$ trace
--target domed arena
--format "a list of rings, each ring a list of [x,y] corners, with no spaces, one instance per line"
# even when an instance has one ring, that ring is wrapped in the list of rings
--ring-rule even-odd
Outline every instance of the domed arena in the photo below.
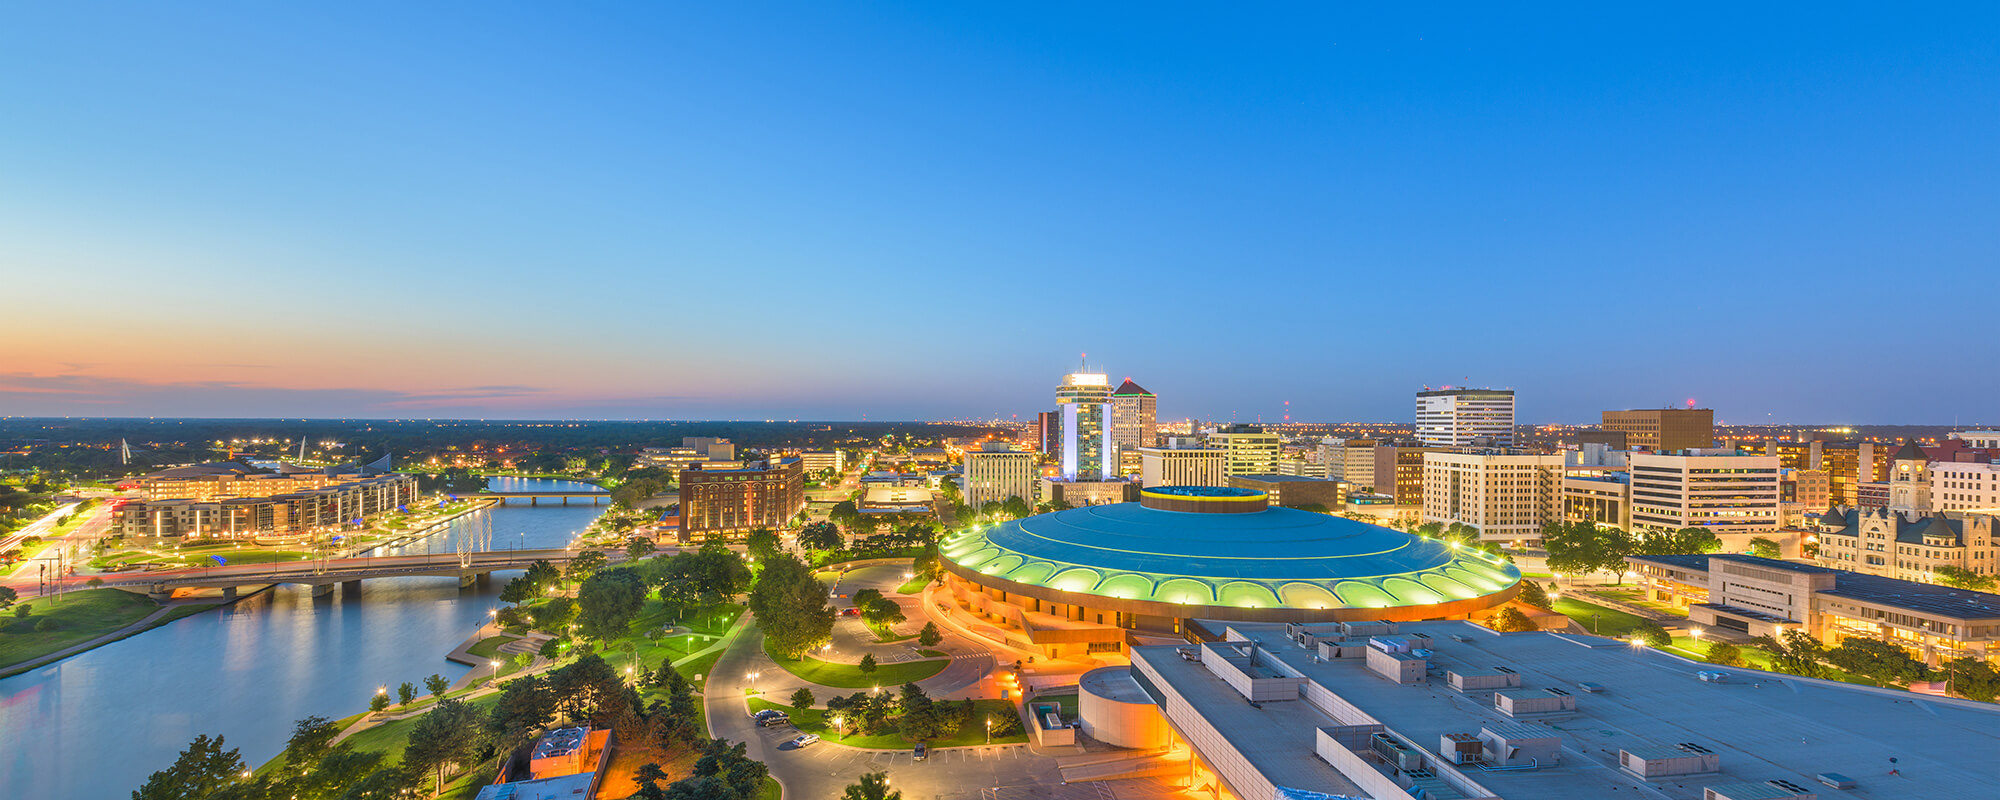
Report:
[[[1142,491],[1140,502],[1087,506],[966,530],[940,543],[949,591],[961,611],[977,617],[976,633],[1055,658],[1119,652],[1136,636],[1179,636],[1190,619],[1274,622],[1455,619],[1501,604],[1518,593],[1519,570],[1499,556],[1340,517],[1269,505],[1265,492],[1220,487],[1152,487]]]

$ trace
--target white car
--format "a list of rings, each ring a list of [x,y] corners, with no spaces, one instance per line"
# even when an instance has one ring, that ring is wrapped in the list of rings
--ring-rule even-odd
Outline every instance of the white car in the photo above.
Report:
[[[821,737],[816,734],[804,733],[791,740],[791,743],[795,749],[804,747],[819,741]]]

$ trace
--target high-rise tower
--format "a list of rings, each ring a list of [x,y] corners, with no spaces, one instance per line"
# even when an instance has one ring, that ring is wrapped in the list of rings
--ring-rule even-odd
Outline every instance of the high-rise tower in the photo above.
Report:
[[[1513,390],[1469,389],[1448,389],[1420,391],[1416,396],[1416,436],[1423,445],[1433,447],[1512,446],[1514,440],[1515,396]]]
[[[1139,474],[1140,464],[1138,448],[1154,446],[1156,441],[1157,413],[1156,396],[1127,378],[1112,394],[1112,440],[1116,448],[1120,474]]]
[[[1081,364],[1079,372],[1066,375],[1057,390],[1057,402],[1062,424],[1061,459],[1061,478],[1068,481],[1106,481],[1115,474],[1115,446],[1112,439],[1112,388],[1105,373],[1084,372]]]

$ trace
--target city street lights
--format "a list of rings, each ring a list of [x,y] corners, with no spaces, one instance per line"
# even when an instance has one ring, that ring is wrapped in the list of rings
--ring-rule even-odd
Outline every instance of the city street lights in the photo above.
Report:
[[[753,671],[747,674],[751,681],[751,693],[756,693],[755,684],[761,673]]]
[[[493,669],[492,681],[497,683],[498,672],[501,662],[497,660],[489,660],[489,666]]]
[[[991,741],[992,720],[990,716],[985,719],[986,735],[986,744],[990,745]]]
[[[831,720],[836,727],[837,737],[844,739],[844,717],[840,716],[836,716]]]

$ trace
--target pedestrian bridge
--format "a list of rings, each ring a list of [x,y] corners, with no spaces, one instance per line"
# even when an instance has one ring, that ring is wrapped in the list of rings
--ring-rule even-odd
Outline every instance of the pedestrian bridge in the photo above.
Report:
[[[276,584],[294,584],[312,586],[314,596],[330,594],[336,584],[357,591],[362,580],[373,578],[439,576],[458,577],[461,587],[468,587],[495,571],[527,568],[540,560],[561,567],[587,550],[550,549],[483,552],[479,553],[357,557],[262,564],[227,565],[150,573],[124,578],[105,577],[104,586],[144,591],[156,599],[169,598],[174,590],[188,588],[219,588],[233,598],[237,587]],[[599,551],[611,562],[624,561],[624,551]]]
[[[571,499],[587,499],[594,505],[610,502],[610,493],[605,491],[484,491],[475,493],[455,495],[462,499],[499,499],[503,500],[518,499],[529,499],[532,505],[539,505],[539,501],[543,499],[560,500],[563,505],[568,505]]]

